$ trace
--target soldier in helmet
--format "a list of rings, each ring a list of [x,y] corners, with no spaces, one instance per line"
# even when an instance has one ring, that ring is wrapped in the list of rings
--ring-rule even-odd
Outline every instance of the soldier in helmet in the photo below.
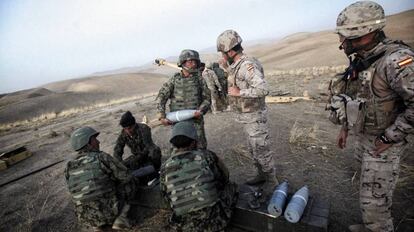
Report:
[[[274,167],[273,153],[269,147],[269,137],[267,119],[267,110],[265,102],[265,96],[269,94],[267,82],[264,79],[264,74],[262,66],[259,61],[244,54],[241,44],[243,40],[235,30],[226,30],[217,37],[217,51],[222,53],[222,57],[228,63],[228,103],[237,114],[236,120],[242,124],[247,135],[249,150],[254,160],[256,168],[256,173],[254,177],[247,180],[246,184],[253,185],[264,183],[263,189],[268,190],[273,189],[274,186],[278,184]]]
[[[208,150],[197,150],[198,136],[193,123],[189,121],[184,121],[176,124],[173,128],[170,142],[172,143],[175,148],[169,159],[163,165],[161,169],[161,192],[170,205],[173,212],[170,222],[173,227],[178,231],[221,231],[226,227],[231,217],[233,208],[237,198],[236,185],[229,181],[229,177],[228,170],[215,153]]]
[[[215,114],[219,111],[218,108],[217,103],[220,102],[220,95],[223,95],[223,88],[216,74],[213,70],[212,63],[208,62],[207,64],[201,63],[201,67],[200,69],[202,73],[202,76],[206,83],[210,91],[211,95],[211,109],[213,113],[214,114]]]
[[[343,149],[346,145],[349,129],[357,136],[355,154],[356,158],[362,162],[360,185],[360,205],[362,212],[363,224],[350,226],[350,231],[394,231],[393,223],[391,215],[392,197],[399,174],[399,168],[400,156],[407,144],[406,136],[414,132],[414,75],[413,50],[402,42],[388,39],[383,32],[385,24],[385,17],[383,8],[377,3],[369,1],[362,1],[351,4],[338,15],[336,31],[339,35],[340,47],[350,59],[350,65],[342,77],[331,84],[331,96],[329,108],[331,112],[330,118],[334,123],[343,124],[337,139],[338,146]]]
[[[197,110],[193,120],[197,129],[197,132],[199,139],[198,145],[200,149],[205,149],[207,146],[207,142],[205,134],[203,115],[208,112],[211,102],[210,92],[199,71],[200,63],[199,53],[194,50],[189,50],[187,49],[182,51],[179,57],[178,66],[182,68],[181,72],[175,73],[160,89],[157,97],[158,101],[157,103],[158,117],[162,124],[167,126],[172,124],[166,117],[165,108],[166,102],[170,99],[170,103],[169,107],[171,112],[182,110],[192,109]]]
[[[155,145],[152,139],[151,130],[148,126],[142,123],[137,123],[134,117],[129,110],[122,115],[120,120],[120,124],[123,128],[116,142],[114,149],[114,157],[123,162],[125,166],[131,170],[135,170],[147,165],[153,165],[156,171],[158,171],[161,165],[161,151],[159,147]],[[124,151],[125,144],[130,148],[132,154],[133,155],[124,160],[122,158]]]
[[[94,231],[103,231],[107,227],[117,230],[124,229],[130,227],[127,215],[130,207],[128,201],[133,197],[135,190],[135,181],[125,166],[120,162],[109,155],[99,150],[100,141],[96,138],[100,133],[90,127],[83,127],[74,131],[71,136],[71,144],[73,149],[79,153],[74,160],[68,162],[65,171],[65,176],[68,187],[74,203],[77,215],[81,222],[93,227]]]

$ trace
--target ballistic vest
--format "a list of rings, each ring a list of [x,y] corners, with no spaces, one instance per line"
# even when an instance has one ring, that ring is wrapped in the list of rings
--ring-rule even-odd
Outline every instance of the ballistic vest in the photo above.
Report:
[[[115,183],[111,180],[107,174],[102,171],[100,162],[98,158],[100,152],[91,152],[86,155],[80,157],[72,161],[68,162],[67,166],[69,177],[67,182],[72,198],[76,205],[80,205],[84,203],[90,202],[100,198],[105,194],[112,192],[115,196],[115,188],[114,190]]]
[[[198,151],[187,151],[174,154],[166,161],[165,168],[165,183],[167,195],[174,213],[178,216],[199,210],[204,208],[213,206],[219,199],[214,175],[207,162],[202,152]]]
[[[348,81],[346,89],[347,95],[352,97],[352,99],[365,101],[364,107],[365,113],[364,121],[362,131],[369,134],[378,135],[384,132],[386,128],[393,124],[399,114],[404,110],[405,106],[402,99],[391,89],[387,89],[384,97],[377,96],[374,92],[375,86],[372,85],[375,78],[380,78],[380,75],[385,75],[384,70],[377,69],[386,67],[385,61],[384,57],[385,57],[401,48],[401,44],[396,43],[393,41],[387,40],[385,46],[387,46],[384,56],[379,59],[366,70],[359,72],[357,80],[352,81]]]
[[[265,109],[265,97],[252,98],[248,98],[239,96],[232,96],[228,95],[228,101],[233,110],[242,113],[248,113],[257,111]],[[259,62],[254,58],[246,57],[238,63],[233,72],[228,77],[228,85],[229,87],[233,86],[237,86],[241,89],[250,88],[249,84],[245,81],[238,83],[237,76],[243,62],[247,61],[251,61],[256,64]],[[261,72],[263,73],[263,67],[259,66]],[[240,87],[242,83],[243,85],[244,88]]]
[[[170,111],[172,112],[180,110],[191,109],[197,109],[202,101],[202,83],[200,79],[200,74],[195,74],[190,77],[183,77],[180,73],[176,73],[173,78],[174,78],[174,87],[173,94],[170,100]]]

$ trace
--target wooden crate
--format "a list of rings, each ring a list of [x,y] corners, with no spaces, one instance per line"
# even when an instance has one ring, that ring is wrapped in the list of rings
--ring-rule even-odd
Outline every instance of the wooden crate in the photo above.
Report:
[[[0,155],[0,160],[1,160],[7,163],[7,166],[10,166],[14,164],[31,156],[33,154],[23,146],[8,152],[6,152]]]

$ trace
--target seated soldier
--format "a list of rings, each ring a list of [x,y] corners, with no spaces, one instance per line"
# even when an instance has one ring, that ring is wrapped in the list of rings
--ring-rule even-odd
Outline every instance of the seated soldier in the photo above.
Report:
[[[74,131],[71,136],[71,144],[73,149],[79,153],[77,157],[73,160],[68,162],[65,171],[65,176],[67,184],[75,206],[77,216],[81,222],[93,227],[94,231],[103,231],[104,228],[109,227],[116,230],[120,230],[129,227],[127,215],[130,207],[128,203],[135,193],[135,183],[134,179],[125,166],[120,162],[109,155],[99,150],[100,141],[96,138],[100,133],[90,127],[83,127]]]
[[[172,208],[173,214],[170,221],[172,226],[179,231],[214,231],[223,230],[227,225],[231,217],[233,208],[236,202],[237,196],[237,186],[233,183],[229,181],[228,171],[224,164],[220,161],[216,154],[208,150],[197,150],[197,132],[192,122],[188,121],[178,122],[173,128],[170,141],[176,149],[174,149],[169,159],[162,165],[160,178],[162,194],[168,202]]]
[[[161,151],[159,147],[155,145],[152,139],[151,130],[148,126],[142,123],[136,123],[135,119],[131,113],[128,111],[121,116],[120,124],[123,128],[116,142],[114,149],[114,157],[123,163],[127,168],[131,170],[135,170],[152,164],[158,173],[161,165]],[[124,160],[122,158],[124,151],[125,144],[129,147],[133,155]]]

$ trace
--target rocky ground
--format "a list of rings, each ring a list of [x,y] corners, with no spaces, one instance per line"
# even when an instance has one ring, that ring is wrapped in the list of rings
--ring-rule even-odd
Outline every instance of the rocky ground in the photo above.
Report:
[[[65,161],[43,171],[0,188],[0,231],[87,231],[77,221],[71,201],[64,181],[63,172],[66,162],[76,155],[69,148],[69,136],[74,129],[84,125],[92,126],[101,132],[99,137],[102,150],[111,153],[117,136],[121,129],[118,125],[121,114],[129,109],[139,119],[146,115],[151,119],[155,116],[154,96],[137,101],[132,101],[105,107],[97,108],[66,116],[14,127],[0,132],[0,145],[2,152],[24,144],[34,155],[0,173],[0,184],[33,170],[59,160]],[[327,71],[315,74],[309,73],[270,73],[267,78],[274,91],[290,92],[290,97],[308,95],[314,100],[283,104],[269,104],[269,127],[279,180],[288,179],[294,190],[307,183],[312,195],[320,196],[330,202],[331,207],[329,231],[347,231],[347,225],[361,222],[358,203],[359,165],[353,158],[352,139],[348,142],[348,148],[342,151],[335,147],[335,139],[339,128],[331,124],[327,119],[327,114],[324,110],[327,84],[334,72]],[[239,125],[234,122],[232,113],[214,114],[206,115],[206,127],[208,146],[220,156],[231,171],[231,179],[241,184],[251,173],[252,161],[248,156],[245,138]],[[412,206],[414,202],[414,139],[409,137],[411,145],[402,156],[400,180],[395,191],[393,210],[396,231],[414,231],[414,210]],[[130,231],[165,231],[169,213],[165,211],[151,211],[139,217],[138,224]],[[170,128],[164,127],[153,128],[153,140],[165,151],[169,149],[168,139]]]

